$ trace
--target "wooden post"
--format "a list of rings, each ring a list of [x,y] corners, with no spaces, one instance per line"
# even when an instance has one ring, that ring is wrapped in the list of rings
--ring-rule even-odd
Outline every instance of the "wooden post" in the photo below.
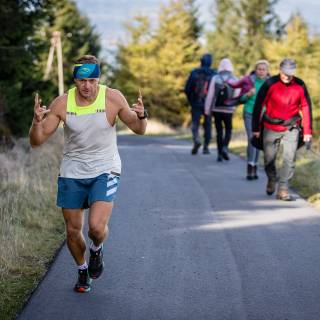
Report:
[[[56,43],[57,55],[58,69],[58,73],[59,91],[59,95],[62,95],[64,92],[63,72],[62,50],[61,43],[61,34],[59,31],[55,31],[53,34],[54,37],[56,37]]]
[[[49,79],[49,75],[51,71],[52,67],[53,60],[54,56],[54,52],[55,46],[54,40],[55,39],[51,38],[51,46],[49,52],[49,54],[47,62],[46,70],[44,75],[43,80],[47,81]]]
[[[50,72],[51,72],[54,54],[55,48],[57,52],[58,73],[59,94],[61,96],[64,92],[63,70],[63,68],[62,49],[61,42],[61,32],[57,31],[54,31],[52,35],[51,41],[51,45],[47,62],[46,70],[44,76],[44,80],[48,80]]]

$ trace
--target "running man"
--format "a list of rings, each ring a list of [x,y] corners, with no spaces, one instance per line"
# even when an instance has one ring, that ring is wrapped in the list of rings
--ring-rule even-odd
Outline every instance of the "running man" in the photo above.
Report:
[[[114,199],[116,195],[121,173],[121,162],[117,147],[115,122],[117,116],[136,134],[144,134],[147,126],[147,114],[143,104],[141,92],[136,104],[130,108],[125,98],[120,91],[99,84],[100,68],[98,59],[90,55],[85,55],[76,61],[73,72],[75,87],[71,89],[65,94],[54,99],[49,108],[41,105],[41,100],[36,94],[34,109],[34,116],[29,135],[31,147],[36,147],[45,142],[58,128],[60,121],[64,122],[64,147],[58,183],[57,206],[61,206],[66,226],[67,245],[78,267],[78,280],[73,290],[80,292],[89,292],[91,288],[91,280],[100,277],[104,267],[103,256],[103,243],[108,237],[108,224],[112,211]],[[91,240],[89,264],[85,259],[86,243],[82,232],[84,216],[84,211],[89,208],[88,222],[89,228],[88,235]]]

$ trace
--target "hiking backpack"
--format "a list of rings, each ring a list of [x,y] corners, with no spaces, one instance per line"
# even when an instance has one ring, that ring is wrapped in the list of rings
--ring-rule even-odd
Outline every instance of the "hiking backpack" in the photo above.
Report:
[[[195,76],[193,88],[193,96],[195,101],[199,103],[204,103],[208,92],[209,86],[212,76],[212,74],[204,71],[199,71]]]
[[[215,83],[215,98],[216,96],[215,103],[215,107],[221,107],[228,106],[227,104],[227,100],[232,98],[234,90],[229,86],[227,82],[231,77],[228,77],[225,81],[221,75],[217,75],[220,77],[222,83],[216,82]]]

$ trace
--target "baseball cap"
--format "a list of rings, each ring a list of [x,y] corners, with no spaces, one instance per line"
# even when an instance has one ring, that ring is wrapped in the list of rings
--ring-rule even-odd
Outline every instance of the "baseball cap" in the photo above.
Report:
[[[289,76],[293,76],[295,74],[296,68],[296,62],[292,59],[285,58],[280,64],[280,70],[284,73]]]

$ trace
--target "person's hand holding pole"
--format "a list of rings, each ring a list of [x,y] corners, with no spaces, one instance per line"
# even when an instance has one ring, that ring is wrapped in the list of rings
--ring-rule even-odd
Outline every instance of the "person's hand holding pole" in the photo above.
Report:
[[[46,109],[46,106],[41,106],[42,101],[37,92],[35,96],[34,111],[34,123],[39,124],[44,118],[45,114],[49,113],[51,111]]]
[[[261,137],[260,136],[260,132],[252,132],[253,136],[257,138]]]

